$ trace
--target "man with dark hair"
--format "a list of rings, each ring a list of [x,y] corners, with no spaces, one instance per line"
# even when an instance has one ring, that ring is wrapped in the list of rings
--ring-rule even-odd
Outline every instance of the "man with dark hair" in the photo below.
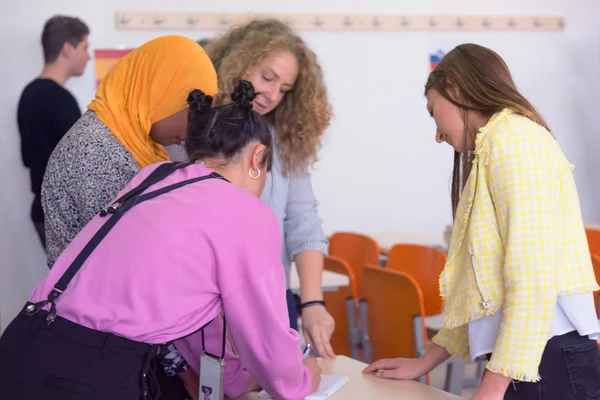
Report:
[[[81,111],[74,96],[64,86],[70,76],[81,76],[90,57],[88,53],[88,42],[89,28],[80,19],[64,16],[54,16],[47,21],[44,27],[41,39],[44,55],[45,65],[39,77],[28,84],[23,91],[19,100],[17,116],[21,140],[21,152],[24,165],[30,170],[31,190],[35,194],[31,210],[31,218],[42,243],[45,247],[44,215],[41,202],[41,188],[47,162],[52,152],[62,137],[81,116]]]

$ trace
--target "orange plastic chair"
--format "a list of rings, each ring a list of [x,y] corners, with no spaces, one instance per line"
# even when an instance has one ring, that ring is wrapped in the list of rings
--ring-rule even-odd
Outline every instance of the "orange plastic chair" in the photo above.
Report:
[[[349,264],[354,273],[357,284],[357,293],[361,296],[362,291],[363,269],[366,264],[371,264],[378,265],[381,252],[380,246],[374,239],[362,234],[346,232],[337,232],[330,237],[329,244],[329,255],[341,258]]]
[[[425,246],[409,244],[399,244],[392,247],[389,252],[385,268],[406,273],[415,279],[422,291],[425,305],[425,316],[440,315],[443,311],[443,304],[442,299],[439,293],[439,277],[444,267],[446,260],[446,253],[438,249]]]
[[[370,362],[384,358],[413,358],[423,354],[427,346],[427,340],[425,328],[425,309],[422,291],[415,279],[405,273],[382,268],[375,265],[366,265],[364,271],[364,280],[363,285],[364,297],[368,311],[368,331],[366,335],[369,339],[370,349]]]
[[[591,255],[593,268],[594,270],[596,280],[600,286],[600,256],[597,255],[592,253]],[[600,311],[598,302],[599,300],[600,291],[596,291],[595,293],[594,291],[594,301],[598,318],[600,319]]]
[[[592,262],[594,269],[596,280],[600,285],[600,230],[591,228],[586,228],[585,230],[590,252],[592,257]],[[600,311],[598,303],[599,292],[594,292],[594,296],[596,311],[600,319]]]
[[[352,354],[352,350],[350,342],[350,328],[357,328],[357,316],[358,300],[355,275],[350,266],[344,260],[331,256],[325,258],[324,270],[333,272],[349,276],[350,285],[345,287],[340,287],[337,291],[329,292],[324,292],[323,295],[327,310],[335,320],[335,329],[330,342],[336,355],[343,355],[360,359],[360,354]],[[353,301],[352,314],[349,322],[348,309],[346,301],[350,297]]]
[[[600,255],[600,230],[588,228],[585,229],[587,239],[589,245],[590,253],[598,255]]]

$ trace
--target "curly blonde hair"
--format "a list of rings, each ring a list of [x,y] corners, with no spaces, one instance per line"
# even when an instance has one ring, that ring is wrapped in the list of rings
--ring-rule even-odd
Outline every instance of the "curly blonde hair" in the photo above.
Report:
[[[302,40],[284,23],[274,19],[252,20],[247,25],[232,27],[227,33],[210,41],[205,48],[215,67],[219,78],[219,93],[214,100],[217,106],[231,101],[230,96],[240,79],[245,78],[251,68],[263,59],[276,51],[288,50],[296,56],[299,67],[299,74],[292,90],[288,92],[278,106],[266,116],[278,131],[276,141],[283,166],[284,176],[292,172],[307,174],[309,169],[317,160],[317,153],[321,146],[321,139],[325,129],[329,126],[332,113],[322,72],[315,55]]]

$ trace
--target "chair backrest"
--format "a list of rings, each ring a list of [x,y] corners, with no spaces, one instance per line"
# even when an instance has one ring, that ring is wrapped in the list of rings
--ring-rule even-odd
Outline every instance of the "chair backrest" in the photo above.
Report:
[[[600,256],[596,255],[598,254],[591,254],[593,268],[594,270],[596,280],[600,286]],[[598,318],[600,318],[600,311],[598,303],[599,295],[600,295],[600,291],[596,291],[595,293],[594,291],[594,301]]]
[[[416,280],[407,274],[371,265],[365,266],[363,287],[364,295],[368,307],[369,335],[372,348],[372,361],[384,358],[392,358],[399,357],[408,358],[417,356],[417,341],[427,345],[423,296],[420,288]],[[420,317],[419,332],[420,338],[416,336],[415,327],[415,317]]]
[[[422,291],[425,305],[425,315],[428,316],[441,314],[443,310],[443,302],[439,292],[439,277],[444,267],[446,260],[446,253],[438,249],[425,246],[409,244],[397,244],[389,250],[387,260],[386,267],[392,270],[404,272],[412,277],[416,280]]]
[[[347,297],[352,297],[354,300],[353,314],[354,312],[354,321],[357,321],[356,311],[358,299],[354,273],[351,268],[344,260],[331,256],[325,258],[324,270],[346,275],[349,277],[350,286],[341,287],[336,291],[323,293],[324,300],[326,303],[326,308],[335,321],[335,329],[332,335],[330,342],[336,355],[343,355],[351,357],[351,348],[349,340],[349,323],[347,314],[346,301]]]
[[[379,245],[374,239],[362,234],[346,232],[337,232],[330,237],[329,244],[329,255],[341,258],[349,264],[354,273],[357,284],[358,295],[360,296],[362,292],[363,269],[366,264],[371,264],[378,265],[381,251]]]
[[[595,254],[600,256],[600,230],[588,228],[585,229],[587,239],[589,245],[590,253]]]

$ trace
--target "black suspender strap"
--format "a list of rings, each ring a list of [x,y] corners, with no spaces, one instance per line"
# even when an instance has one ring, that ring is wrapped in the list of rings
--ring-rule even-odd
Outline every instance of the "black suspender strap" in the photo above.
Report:
[[[29,304],[26,308],[27,315],[34,315],[49,303],[51,307],[46,318],[48,324],[52,323],[56,316],[56,301],[64,292],[70,282],[94,250],[131,207],[142,202],[156,197],[187,185],[209,179],[218,179],[227,180],[215,172],[205,176],[190,179],[170,185],[143,195],[144,190],[164,179],[176,170],[184,168],[192,164],[186,163],[165,163],[156,168],[142,183],[122,196],[116,201],[101,211],[100,216],[110,215],[109,219],[105,222],[84,247],[57,282],[49,294],[46,300],[33,304]]]
[[[138,197],[127,199],[121,206],[117,208],[115,214],[124,213],[136,204],[152,199],[158,196],[171,191],[190,184],[202,181],[208,179],[216,179],[227,180],[218,174],[214,172],[206,176],[203,176],[182,181],[151,192],[146,194],[141,195]]]
[[[175,171],[186,167],[192,164],[187,163],[164,163],[159,166],[146,177],[142,183],[128,192],[100,211],[100,216],[104,217],[108,214],[112,214],[125,200],[145,191],[149,187],[162,180]]]

